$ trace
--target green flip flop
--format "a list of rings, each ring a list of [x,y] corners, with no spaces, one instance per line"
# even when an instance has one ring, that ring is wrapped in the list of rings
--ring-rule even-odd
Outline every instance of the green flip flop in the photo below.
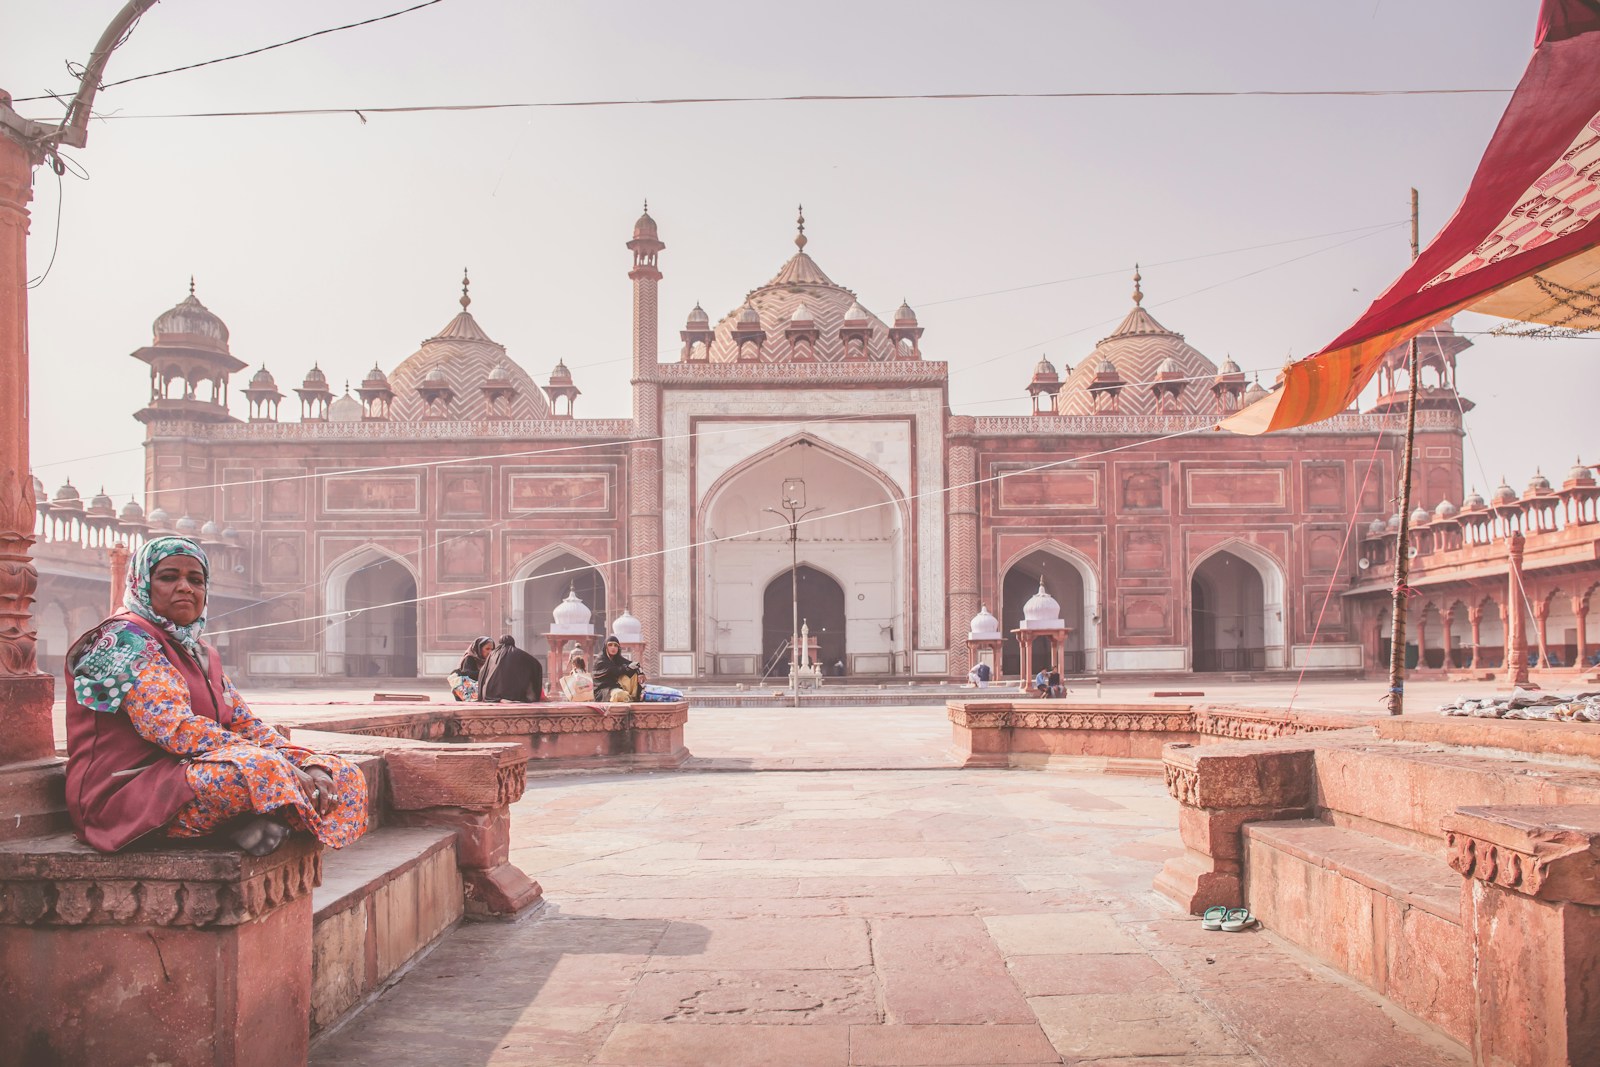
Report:
[[[1201,920],[1202,930],[1215,931],[1222,929],[1223,922],[1227,916],[1229,909],[1224,906],[1219,905],[1208,908],[1204,913]]]
[[[1245,908],[1237,908],[1228,911],[1220,924],[1220,929],[1227,932],[1240,932],[1259,925],[1259,921]]]

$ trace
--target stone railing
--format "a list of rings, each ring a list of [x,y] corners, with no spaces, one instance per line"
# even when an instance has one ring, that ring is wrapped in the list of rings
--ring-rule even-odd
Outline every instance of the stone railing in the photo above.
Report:
[[[1155,436],[1181,432],[1209,430],[1225,415],[1174,414],[1170,415],[1142,415],[1120,414],[1092,415],[982,416],[973,417],[970,432],[976,436],[1036,436],[1040,434],[1055,434]],[[1404,417],[1391,414],[1346,413],[1309,425],[1279,432],[1287,435],[1310,436],[1321,434],[1367,434],[1403,429]],[[1461,425],[1460,413],[1444,410],[1418,411],[1417,425],[1418,431],[1459,430]]]
[[[531,438],[568,437],[625,440],[633,435],[632,419],[563,419],[530,419],[430,420],[403,421],[382,419],[341,422],[176,423],[154,422],[149,429],[152,436],[174,435],[221,440],[280,441],[364,439],[394,439]]]

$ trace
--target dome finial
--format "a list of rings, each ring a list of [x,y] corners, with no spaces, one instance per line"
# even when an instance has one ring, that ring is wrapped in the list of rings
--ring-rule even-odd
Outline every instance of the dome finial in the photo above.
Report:
[[[805,219],[803,213],[803,204],[798,206],[797,227],[798,231],[794,241],[797,246],[802,252],[808,241],[805,235]]]
[[[648,215],[648,199],[644,197],[643,202],[643,213]]]
[[[466,311],[470,304],[471,300],[468,292],[470,283],[467,268],[463,267],[462,292],[459,302],[464,312]]]
[[[189,295],[194,298],[195,295],[195,277],[192,273],[191,276],[189,286]]]
[[[1141,285],[1142,277],[1139,270],[1139,265],[1136,263],[1133,279],[1134,283],[1133,300],[1136,306],[1141,305],[1143,297]]]

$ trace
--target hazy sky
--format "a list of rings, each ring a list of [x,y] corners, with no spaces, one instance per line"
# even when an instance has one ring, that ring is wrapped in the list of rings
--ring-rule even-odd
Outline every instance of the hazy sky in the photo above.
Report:
[[[1383,0],[1340,3],[1047,2],[571,3],[448,0],[410,15],[209,68],[104,90],[87,149],[73,153],[89,180],[37,171],[29,273],[51,272],[30,294],[34,464],[51,491],[69,474],[88,494],[103,485],[122,499],[142,486],[141,427],[130,416],[148,397],[148,369],[127,354],[150,341],[150,321],[184,296],[192,272],[201,299],[230,325],[234,355],[272,370],[287,393],[316,360],[336,385],[378,363],[389,371],[455,314],[461,267],[470,266],[478,322],[542,383],[559,357],[574,370],[580,416],[626,415],[630,301],[625,242],[645,196],[661,229],[662,358],[675,360],[683,317],[698,299],[717,320],[791,255],[795,204],[805,202],[810,251],[824,270],[885,319],[903,296],[920,312],[925,357],[950,363],[952,409],[976,415],[1026,412],[1025,384],[1041,351],[1075,366],[1128,310],[1132,264],[1142,262],[1147,309],[1218,363],[1227,353],[1268,382],[1287,357],[1312,352],[1345,328],[1407,263],[1407,189],[1420,188],[1424,242],[1456,206],[1508,96],[749,103],[322,117],[143,119],[136,116],[220,110],[821,93],[1257,89],[1512,88],[1529,58],[1537,0]],[[1468,480],[1487,492],[1503,472],[1519,490],[1540,464],[1557,482],[1576,456],[1600,460],[1592,413],[1600,388],[1599,342],[1481,338],[1461,359],[1461,391],[1473,401]],[[112,59],[107,81],[224,55],[408,6],[404,0],[252,4],[162,0]],[[0,85],[18,97],[73,88],[63,61],[82,61],[121,0],[55,0],[12,15],[0,40]],[[48,101],[18,106],[29,117],[56,119],[61,109]],[[1496,320],[1461,315],[1458,329],[1487,330]]]

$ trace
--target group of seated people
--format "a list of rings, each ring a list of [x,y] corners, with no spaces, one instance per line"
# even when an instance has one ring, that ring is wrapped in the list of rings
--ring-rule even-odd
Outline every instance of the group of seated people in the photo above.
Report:
[[[1060,698],[1066,696],[1066,690],[1061,673],[1050,665],[1046,665],[1033,677],[1031,689],[1036,696],[1043,698]],[[968,684],[979,689],[987,688],[993,676],[991,666],[986,662],[979,660],[968,673]]]
[[[498,641],[486,636],[475,639],[448,680],[456,701],[499,702],[539,702],[545,700],[543,666],[536,657],[516,646],[513,636],[504,634]],[[645,676],[639,666],[624,655],[619,639],[612,634],[606,638],[602,654],[596,658],[592,673],[582,653],[574,651],[568,660],[566,672],[557,682],[561,700],[577,702],[628,702],[640,699]]]

